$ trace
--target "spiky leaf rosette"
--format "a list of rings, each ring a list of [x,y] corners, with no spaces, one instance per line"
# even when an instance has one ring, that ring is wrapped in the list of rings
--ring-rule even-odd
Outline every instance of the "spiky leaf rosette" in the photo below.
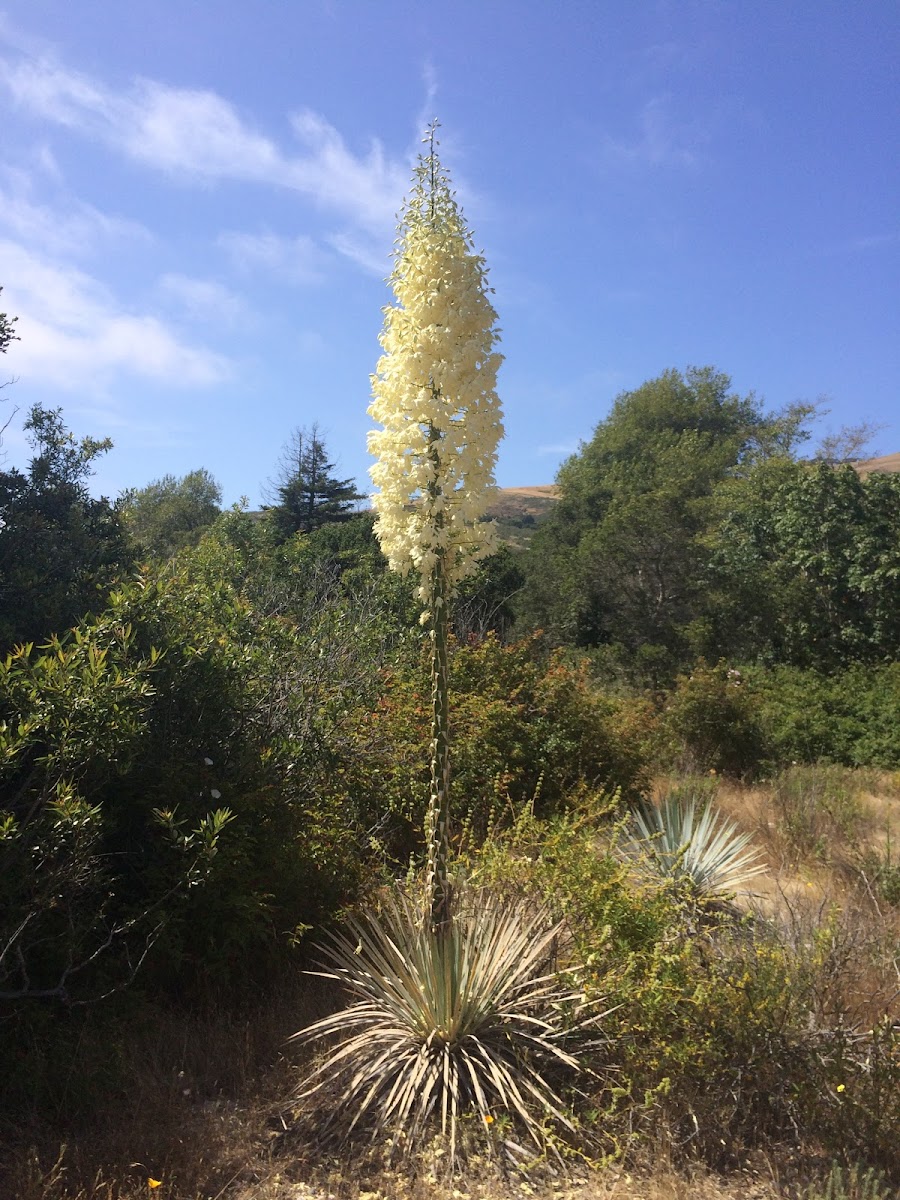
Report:
[[[438,937],[414,904],[401,895],[391,900],[379,918],[349,921],[345,932],[332,934],[323,976],[339,981],[350,994],[351,1006],[295,1034],[302,1041],[337,1036],[337,1042],[306,1083],[302,1096],[337,1098],[338,1104],[316,1109],[319,1130],[324,1121],[342,1141],[358,1130],[374,1140],[387,1133],[407,1152],[414,1152],[438,1128],[448,1137],[451,1164],[458,1148],[460,1116],[473,1111],[484,1130],[501,1114],[508,1114],[538,1148],[543,1145],[543,1126],[548,1120],[571,1130],[571,1124],[550,1081],[562,1069],[577,1071],[580,1062],[571,1051],[570,1038],[589,1029],[595,1034],[601,1016],[555,973],[547,974],[552,943],[559,933],[540,912],[528,917],[488,892],[454,915],[449,928]]]
[[[692,797],[685,801],[670,795],[657,807],[649,803],[633,813],[631,834],[622,847],[624,853],[662,878],[689,885],[697,896],[715,898],[734,890],[765,870],[749,833],[741,832],[733,821],[707,803]]]
[[[368,413],[384,427],[369,434],[368,447],[377,461],[369,472],[378,490],[373,497],[376,519],[375,529],[391,568],[403,574],[413,568],[420,577],[419,593],[427,612],[432,605],[437,565],[449,592],[494,545],[493,525],[482,521],[493,489],[497,447],[503,431],[495,380],[502,356],[494,349],[498,340],[497,317],[489,298],[484,259],[474,251],[470,234],[436,154],[432,128],[429,152],[416,167],[413,189],[402,214],[399,244],[390,281],[397,303],[386,308],[381,343],[384,352],[372,377],[373,400]]]

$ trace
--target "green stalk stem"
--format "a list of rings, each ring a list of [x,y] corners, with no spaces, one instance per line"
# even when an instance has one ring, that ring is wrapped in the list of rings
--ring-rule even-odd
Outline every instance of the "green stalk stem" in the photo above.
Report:
[[[449,933],[451,918],[451,888],[449,876],[450,770],[448,642],[449,638],[448,591],[444,553],[440,551],[435,567],[432,584],[431,649],[432,724],[430,790],[426,830],[427,846],[426,893],[434,934],[444,936]],[[439,462],[439,432],[431,428],[431,451],[436,467]],[[430,498],[436,498],[440,493],[439,475],[436,470],[436,480],[429,487]],[[439,510],[435,517],[437,528],[443,527],[444,511]]]

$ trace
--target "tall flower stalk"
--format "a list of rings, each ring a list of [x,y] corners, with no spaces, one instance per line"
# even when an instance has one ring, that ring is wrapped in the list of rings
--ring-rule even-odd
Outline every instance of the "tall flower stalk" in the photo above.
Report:
[[[474,251],[472,238],[437,154],[436,121],[426,135],[427,154],[421,155],[414,173],[413,187],[402,212],[394,267],[390,279],[397,304],[387,306],[380,341],[383,351],[372,379],[373,400],[368,412],[383,428],[369,433],[368,448],[377,460],[370,471],[375,487],[376,532],[391,568],[403,574],[415,572],[431,645],[432,724],[430,794],[425,828],[427,847],[426,888],[432,926],[437,933],[448,930],[452,908],[449,875],[450,751],[448,656],[449,606],[458,584],[494,546],[494,527],[483,519],[493,486],[497,447],[503,431],[495,380],[502,357],[495,349],[499,336],[483,257]]]

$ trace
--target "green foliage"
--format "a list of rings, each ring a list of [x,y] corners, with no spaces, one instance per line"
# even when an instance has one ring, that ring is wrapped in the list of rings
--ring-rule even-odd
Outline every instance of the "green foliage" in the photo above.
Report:
[[[763,660],[827,670],[857,662],[877,662],[897,656],[900,645],[900,626],[894,596],[900,571],[900,476],[875,473],[864,479],[850,466],[782,462],[762,465],[747,477],[732,482],[719,496],[720,517],[708,536],[712,588],[723,598],[716,616],[718,642],[728,636],[730,645],[719,653],[760,656]]]
[[[764,414],[757,399],[730,394],[728,377],[705,368],[668,373],[617,399],[609,416],[558,473],[560,498],[524,556],[526,584],[518,607],[525,624],[544,626],[556,642],[602,648],[606,661],[636,682],[660,685],[699,657],[791,665],[829,671],[857,663],[884,663],[900,653],[900,621],[895,596],[900,566],[900,476],[876,472],[863,479],[851,466],[793,460],[813,407],[800,405],[774,415]]]
[[[745,778],[775,771],[791,764],[829,763],[895,770],[900,764],[900,730],[895,716],[900,706],[900,663],[873,667],[853,666],[831,674],[795,667],[728,666],[724,661],[712,667],[700,659],[689,676],[680,676],[667,692],[621,699],[617,703],[632,727],[632,734],[660,767],[693,773],[721,773]]]
[[[466,838],[461,849],[462,862],[473,881],[525,903],[534,895],[565,920],[574,959],[595,971],[599,963],[609,960],[626,960],[650,952],[657,942],[666,938],[677,919],[675,907],[663,889],[635,889],[628,867],[613,849],[612,842],[620,796],[615,793],[582,795],[570,811],[541,819],[529,805],[510,816],[507,810],[499,812],[483,838]]]
[[[451,615],[453,631],[459,640],[480,639],[493,632],[502,640],[506,640],[511,633],[515,620],[515,601],[524,584],[521,555],[502,544],[496,552],[479,564],[475,572],[463,581],[455,598]]]
[[[324,975],[339,982],[350,996],[350,1006],[294,1035],[305,1042],[336,1036],[338,1040],[305,1083],[302,1096],[316,1100],[316,1130],[327,1135],[334,1124],[345,1141],[357,1130],[373,1139],[390,1132],[403,1154],[415,1154],[438,1125],[449,1138],[449,1164],[452,1169],[459,1145],[463,1118],[473,1112],[480,1127],[474,1140],[478,1149],[497,1150],[506,1139],[492,1136],[491,1125],[504,1115],[524,1132],[539,1153],[545,1151],[548,1122],[575,1131],[551,1082],[562,1072],[578,1072],[579,1062],[568,1044],[588,1026],[596,1031],[596,1019],[585,1022],[583,997],[552,970],[553,948],[561,930],[540,911],[525,916],[522,907],[499,900],[492,891],[458,896],[449,928],[437,934],[418,906],[401,895],[389,897],[380,916],[348,921],[344,931],[334,933],[327,947]],[[332,1101],[321,1110],[323,1093]]]
[[[455,645],[451,653],[453,779],[451,784],[455,822],[465,819],[483,830],[497,806],[511,806],[514,811],[534,803],[542,814],[568,806],[585,790],[620,789],[625,797],[638,798],[646,782],[646,762],[619,705],[596,691],[586,663],[567,665],[561,654],[542,657],[538,642],[528,640],[505,646],[491,635],[482,641]],[[430,731],[430,699],[421,662],[388,670],[377,710],[365,716],[363,730],[370,747],[359,791],[369,791],[372,814],[390,812],[395,823],[391,850],[402,859],[415,845],[417,816],[428,787],[427,754]]]
[[[26,475],[15,469],[0,472],[0,654],[22,641],[43,639],[54,631],[61,633],[85,613],[103,609],[105,593],[119,572],[131,566],[131,555],[119,517],[106,499],[92,500],[85,485],[92,472],[92,461],[111,447],[111,442],[87,437],[77,442],[62,422],[60,409],[48,410],[36,405],[32,407],[24,426],[35,452]]]
[[[702,647],[704,623],[708,609],[708,551],[703,539],[715,514],[714,492],[732,474],[746,472],[755,461],[783,453],[804,436],[802,427],[810,409],[799,407],[768,417],[752,395],[743,399],[729,392],[729,378],[709,367],[669,372],[616,399],[610,415],[598,425],[592,440],[562,466],[558,478],[561,498],[534,537],[528,557],[528,581],[522,605],[526,619],[549,629],[557,639],[583,645],[618,645],[633,659],[643,674],[660,679]]]
[[[870,1167],[865,1169],[857,1163],[846,1170],[838,1163],[834,1163],[827,1177],[819,1183],[811,1183],[801,1194],[799,1200],[891,1200],[895,1193],[887,1187],[883,1174]]]
[[[758,768],[764,752],[764,740],[756,699],[746,685],[742,673],[721,662],[712,668],[701,658],[688,676],[679,676],[666,697],[659,725],[659,736],[665,759],[687,772],[721,772],[738,776],[752,773]]]
[[[205,529],[212,525],[220,513],[221,487],[207,470],[200,468],[178,479],[170,473],[140,489],[130,489],[121,496],[117,506],[130,532],[145,552],[158,557],[168,557],[184,546],[196,544]]]
[[[348,786],[362,751],[354,736],[355,712],[371,703],[383,639],[379,605],[354,603],[325,575],[257,561],[251,571],[237,547],[213,541],[112,591],[106,611],[38,649],[28,645],[13,653],[0,674],[0,719],[3,733],[0,784],[0,827],[11,862],[4,915],[14,933],[23,920],[43,960],[7,991],[57,990],[61,973],[75,983],[73,970],[110,929],[121,946],[115,967],[122,978],[152,942],[144,973],[185,987],[205,979],[250,981],[305,928],[329,916],[359,884],[366,850],[360,803]],[[102,991],[115,955],[105,954],[76,974],[81,996]],[[46,899],[60,880],[71,880],[63,905]],[[55,932],[39,938],[35,911]],[[58,952],[47,951],[58,931]]]
[[[900,663],[891,663],[872,667],[854,666],[828,674],[808,668],[779,667],[770,669],[748,668],[741,671],[763,729],[764,758],[773,764],[808,763],[824,760],[851,766],[872,766],[891,770],[900,767],[900,730],[895,716],[900,706]]]
[[[125,985],[161,930],[162,904],[179,888],[201,880],[229,814],[215,814],[178,839],[177,854],[170,854],[161,830],[148,822],[146,852],[156,845],[158,878],[139,896],[123,886],[111,852],[110,834],[115,818],[102,798],[116,793],[122,781],[139,763],[141,742],[147,733],[155,694],[152,680],[160,662],[155,650],[143,655],[136,649],[134,628],[112,613],[76,628],[65,640],[54,638],[37,652],[31,645],[19,648],[0,664],[0,998],[8,1003],[44,997],[74,1005]]]

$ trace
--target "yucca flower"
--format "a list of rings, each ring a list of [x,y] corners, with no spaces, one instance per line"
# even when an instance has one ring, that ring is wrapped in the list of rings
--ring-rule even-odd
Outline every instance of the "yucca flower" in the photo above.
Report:
[[[437,155],[434,122],[425,139],[430,150],[415,167],[412,191],[403,210],[391,282],[397,303],[387,307],[380,341],[384,352],[372,377],[373,400],[368,413],[384,427],[369,434],[368,447],[377,460],[369,472],[378,490],[371,499],[376,513],[375,531],[392,570],[415,574],[432,645],[432,730],[430,795],[426,821],[428,899],[435,928],[448,923],[450,915],[448,868],[450,782],[448,648],[448,606],[456,586],[495,545],[492,524],[482,521],[493,489],[497,447],[503,431],[495,381],[499,365],[497,317],[490,301],[484,259],[473,250],[472,238]]]
[[[503,357],[497,352],[497,315],[490,301],[484,259],[473,250],[472,238],[438,158],[434,123],[426,138],[430,149],[415,168],[413,187],[402,214],[394,266],[390,280],[397,303],[386,308],[381,343],[384,352],[372,377],[373,400],[368,412],[384,428],[369,433],[368,448],[377,461],[369,471],[378,490],[371,499],[376,515],[375,529],[391,568],[401,573],[416,572],[427,621],[440,586],[444,603],[457,584],[494,545],[494,525],[482,521],[493,489],[497,448],[503,430],[495,377]]]

